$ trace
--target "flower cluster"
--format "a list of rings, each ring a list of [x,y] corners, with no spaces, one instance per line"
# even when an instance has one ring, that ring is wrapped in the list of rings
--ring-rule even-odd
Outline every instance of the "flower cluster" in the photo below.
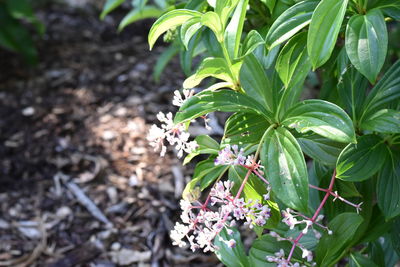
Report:
[[[250,200],[246,202],[243,198],[234,197],[231,193],[233,182],[227,181],[223,182],[219,181],[214,188],[212,188],[208,198],[204,204],[199,203],[192,205],[192,203],[186,200],[181,200],[180,204],[182,209],[181,219],[184,224],[176,223],[174,230],[171,231],[171,237],[174,245],[185,246],[186,242],[182,240],[185,236],[189,242],[190,247],[193,251],[199,248],[203,249],[204,252],[211,251],[218,249],[213,243],[214,239],[224,227],[234,226],[238,220],[245,220],[245,223],[251,227],[255,224],[260,226],[264,225],[270,216],[270,208],[266,205],[262,205],[258,200],[254,201]],[[234,247],[236,243],[234,239],[222,240],[230,247]],[[230,236],[233,232],[227,227],[227,231]]]
[[[327,228],[327,227],[322,225],[319,223],[324,217],[323,215],[319,215],[314,222],[309,218],[297,212],[292,210],[289,208],[285,209],[287,210],[282,211],[283,220],[282,221],[292,229],[298,224],[305,224],[305,226],[303,230],[302,231],[303,234],[307,234],[308,231],[310,227],[314,224],[315,224],[324,229],[328,231],[328,234],[332,235],[332,231]],[[314,234],[317,239],[321,238],[321,234],[317,231],[313,229]],[[303,218],[299,220],[295,217],[300,217]]]
[[[174,97],[172,103],[172,104],[176,106],[181,107],[185,101],[193,95],[194,95],[194,90],[183,90],[183,94],[182,96],[179,90],[175,90],[174,93]]]
[[[178,151],[178,158],[182,157],[183,152],[189,153],[196,149],[197,145],[196,141],[189,141],[190,133],[186,132],[183,124],[174,124],[173,119],[172,113],[165,114],[160,111],[157,115],[157,119],[162,123],[161,128],[153,124],[147,137],[147,138],[151,146],[153,146],[156,150],[160,150],[160,155],[164,156],[166,152],[166,147],[164,144],[164,140],[167,140],[170,145],[175,145],[175,147]]]
[[[313,258],[313,256],[312,252],[302,245],[303,244],[297,243],[296,246],[300,248],[302,251],[302,258],[304,258],[308,261],[306,262],[312,262]],[[274,255],[278,256],[274,258],[274,260],[272,260],[271,256],[267,256],[267,260],[271,262],[278,262],[276,260],[280,259],[280,260],[282,264],[284,263],[288,264],[288,262],[289,261],[285,260],[283,250],[280,250],[279,255],[281,255],[281,257],[276,254]],[[273,237],[277,239],[277,241],[283,241],[296,242],[290,237],[283,237],[278,234],[275,232],[271,231],[269,234]],[[291,265],[281,265],[284,266],[293,266]],[[314,265],[314,263],[311,264]]]
[[[294,263],[288,262],[285,258],[285,253],[283,249],[281,249],[273,255],[276,255],[274,256],[267,256],[266,258],[268,262],[275,262],[277,265],[277,267],[303,267],[298,262]],[[303,266],[305,267],[305,265]]]
[[[227,145],[223,150],[219,151],[218,155],[214,162],[216,166],[217,165],[245,165],[247,158],[243,155],[244,151],[242,147],[239,151],[239,149],[237,145],[232,145],[234,146]]]

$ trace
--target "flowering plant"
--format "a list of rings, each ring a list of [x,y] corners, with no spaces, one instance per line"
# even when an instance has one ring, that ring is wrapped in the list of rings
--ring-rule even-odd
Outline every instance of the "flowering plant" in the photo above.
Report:
[[[174,245],[214,252],[226,266],[333,266],[341,260],[353,266],[394,266],[400,255],[400,61],[395,62],[399,54],[390,44],[388,30],[399,33],[400,1],[378,0],[207,0],[190,0],[181,2],[159,17],[150,30],[149,43],[151,49],[161,34],[174,32],[174,45],[178,44],[183,69],[190,74],[183,84],[183,95],[177,90],[173,103],[180,108],[176,114],[158,114],[161,126],[153,126],[148,137],[151,144],[164,155],[167,151],[167,144],[174,145],[180,158],[186,152],[185,164],[200,154],[208,155],[206,159],[197,163],[192,180],[187,185],[183,193],[181,222],[177,222],[170,235]],[[216,111],[229,113],[222,140],[218,141],[204,134],[191,140],[189,126],[195,119],[209,120],[208,114]],[[241,240],[239,229],[245,226],[254,230],[258,237],[249,248],[245,248]],[[307,91],[318,95],[319,99],[303,99]],[[200,58],[200,64],[192,72],[194,58]]]

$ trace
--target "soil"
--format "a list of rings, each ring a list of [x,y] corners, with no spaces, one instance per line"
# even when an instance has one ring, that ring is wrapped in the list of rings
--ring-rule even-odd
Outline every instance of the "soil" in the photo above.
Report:
[[[115,29],[124,11],[115,12],[104,21],[98,19],[99,10],[93,7],[85,8],[53,4],[40,9],[39,16],[46,26],[46,35],[36,41],[40,56],[40,63],[34,67],[27,66],[18,55],[0,50],[0,266],[108,266],[215,266],[219,264],[215,256],[196,253],[172,246],[169,237],[169,231],[179,216],[178,202],[184,186],[191,174],[191,167],[184,168],[171,150],[163,159],[147,144],[146,135],[150,125],[155,122],[155,113],[176,110],[170,103],[173,91],[180,88],[184,77],[181,73],[178,60],[174,60],[166,69],[159,83],[153,82],[152,69],[158,56],[165,48],[160,44],[150,53],[147,43],[147,34],[152,21],[141,21],[129,27],[119,35]]]

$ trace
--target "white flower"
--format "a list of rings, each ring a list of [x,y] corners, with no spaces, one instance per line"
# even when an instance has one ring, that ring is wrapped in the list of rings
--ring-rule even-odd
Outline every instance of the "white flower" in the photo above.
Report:
[[[174,93],[174,97],[172,103],[174,105],[179,107],[183,105],[184,101],[191,97],[194,93],[194,90],[183,90],[183,97],[181,94],[179,91],[180,90],[175,90]]]
[[[157,119],[162,123],[161,128],[155,125],[152,126],[147,137],[149,144],[155,148],[155,150],[161,150],[160,155],[164,156],[166,151],[166,147],[164,144],[164,140],[167,140],[170,145],[175,145],[175,147],[178,151],[177,155],[179,158],[183,156],[183,152],[190,153],[197,148],[198,144],[194,141],[189,141],[190,134],[185,131],[184,125],[180,124],[174,124],[173,119],[172,113],[165,114],[160,111],[157,115]]]

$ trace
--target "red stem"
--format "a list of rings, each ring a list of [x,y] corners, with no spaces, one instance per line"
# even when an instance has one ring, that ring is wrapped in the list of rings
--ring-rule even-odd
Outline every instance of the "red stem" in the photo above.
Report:
[[[329,188],[323,191],[327,192],[326,193],[324,197],[319,206],[315,212],[312,218],[311,217],[311,221],[313,224],[316,220],[319,214],[332,192],[334,183],[335,181],[336,174],[336,170],[334,170],[330,183]],[[304,234],[302,231],[293,242],[292,247],[289,254],[288,259],[287,257],[287,262],[290,262],[291,259],[296,246],[300,240],[304,235]]]

